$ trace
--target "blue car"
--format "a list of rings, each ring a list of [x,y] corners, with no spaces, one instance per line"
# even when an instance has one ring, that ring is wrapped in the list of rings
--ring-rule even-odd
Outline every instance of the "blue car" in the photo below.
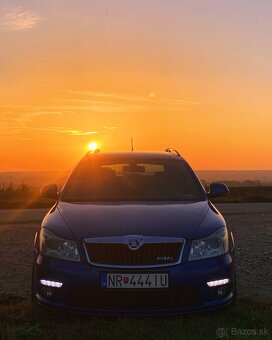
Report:
[[[208,194],[196,175],[182,156],[175,149],[166,149],[165,152],[102,152],[98,150],[89,153],[80,161],[59,194],[56,185],[47,185],[42,190],[42,196],[57,199],[56,203],[44,218],[39,232],[35,235],[32,283],[32,297],[38,304],[83,313],[115,315],[155,315],[178,314],[215,309],[229,305],[235,298],[236,292],[233,236],[221,214],[210,201],[210,198],[228,194],[228,189],[223,183],[212,183]]]

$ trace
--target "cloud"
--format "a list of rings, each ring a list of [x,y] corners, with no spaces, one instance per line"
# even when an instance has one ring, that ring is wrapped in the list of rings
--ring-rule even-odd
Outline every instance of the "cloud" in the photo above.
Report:
[[[74,136],[85,136],[99,133],[96,131],[85,131],[79,130],[65,129],[67,130],[58,131],[60,132],[68,134]]]
[[[115,126],[103,126],[103,129],[113,130],[118,128]]]
[[[18,135],[28,129],[36,131],[45,131],[72,136],[87,136],[101,132],[102,133],[113,132],[117,127],[113,118],[115,113],[122,114],[143,113],[148,114],[151,112],[185,112],[187,113],[201,102],[178,98],[169,98],[161,97],[157,94],[150,98],[150,92],[143,96],[139,96],[109,92],[60,90],[61,94],[65,93],[65,96],[53,99],[48,106],[30,105],[0,105],[0,126],[6,135]],[[70,122],[74,120],[74,116],[82,117],[82,122],[78,121],[76,125],[73,124],[65,126],[59,126],[62,121]],[[107,113],[109,117],[101,116],[101,121],[99,121],[99,113],[106,115]],[[91,124],[87,126],[82,124],[85,120]],[[90,122],[96,121],[95,126]],[[95,114],[95,121],[91,118]],[[87,127],[93,130],[84,130]],[[40,128],[42,122],[44,128]]]
[[[132,95],[124,95],[113,93],[109,93],[90,91],[71,91],[71,92],[76,94],[83,95],[95,98],[105,98],[117,100],[136,101],[140,100],[138,99],[143,99],[143,98]]]
[[[0,13],[0,27],[2,30],[11,31],[19,31],[26,30],[30,29],[38,23],[41,19],[37,13],[27,10],[25,10],[21,7],[17,6],[6,10],[2,10],[2,13]]]
[[[48,109],[44,107],[40,107],[27,105],[0,105],[0,124],[1,134],[8,135],[17,135],[29,128],[34,119],[40,116],[48,117],[46,116],[60,117],[65,112],[54,109]]]
[[[64,99],[56,100],[62,103],[65,102],[65,105],[57,105],[58,109],[63,110],[69,111],[74,113],[77,112],[96,113],[94,114],[101,113],[125,113],[141,111],[145,109],[145,105],[140,105],[136,103],[129,103],[108,101],[106,100],[96,101],[91,99],[74,98],[70,99]]]
[[[162,98],[157,97],[154,92],[149,92],[145,98],[145,96],[127,95],[109,92],[109,93],[90,91],[68,91],[68,93],[76,95],[81,97],[81,99],[77,98],[73,100],[83,103],[90,101],[99,100],[99,103],[102,103],[110,105],[117,102],[120,104],[128,106],[132,106],[136,109],[144,109],[147,107],[154,107],[160,106],[161,108],[166,106],[171,109],[179,109],[183,107],[198,105],[201,103],[198,101],[184,99]],[[82,99],[83,98],[89,98],[91,99]]]
[[[42,128],[33,128],[33,130],[44,131],[54,132],[58,133],[62,133],[67,134],[73,136],[86,136],[100,133],[97,131],[93,131],[79,130],[70,128],[66,128],[57,126],[52,126],[54,127]]]

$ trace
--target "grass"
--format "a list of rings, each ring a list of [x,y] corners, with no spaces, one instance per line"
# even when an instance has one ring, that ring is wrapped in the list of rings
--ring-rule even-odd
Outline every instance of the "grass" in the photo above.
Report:
[[[243,332],[249,334],[241,336],[242,339],[254,339],[258,338],[262,339],[271,337],[272,303],[257,301],[245,298],[238,300],[237,305],[220,311],[175,317],[156,317],[142,318],[124,317],[120,318],[114,317],[109,318],[96,317],[68,314],[61,312],[50,311],[33,308],[28,300],[12,296],[2,296],[0,299],[0,329],[2,333],[2,339],[74,339],[78,340],[83,339],[185,339],[209,339],[218,338],[223,331],[227,332],[228,337],[238,338],[233,335]],[[255,332],[264,332],[259,337],[250,335]]]
[[[38,188],[29,186],[25,184],[15,185],[11,183],[9,184],[0,184],[0,209],[37,208],[47,208],[51,207],[54,203],[54,201],[49,199],[43,198],[40,196],[40,192]],[[211,200],[216,203],[233,203],[266,202],[272,202],[272,186],[256,186],[254,187],[230,187],[230,194],[228,197],[224,197]]]
[[[46,208],[50,207],[55,203],[52,200],[40,197],[40,191],[38,188],[29,186],[25,184],[15,185],[12,183],[8,184],[0,184],[0,209],[14,209],[23,208],[21,209],[30,208]]]
[[[226,197],[224,197],[213,199],[213,202],[220,203],[265,203],[272,202],[272,187],[270,186],[257,186],[253,187],[230,187],[230,195]]]

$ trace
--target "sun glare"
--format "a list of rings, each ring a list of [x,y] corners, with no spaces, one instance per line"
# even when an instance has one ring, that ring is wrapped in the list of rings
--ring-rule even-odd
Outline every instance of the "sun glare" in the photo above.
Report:
[[[88,147],[89,151],[94,151],[98,149],[98,144],[96,142],[93,142],[89,143]]]

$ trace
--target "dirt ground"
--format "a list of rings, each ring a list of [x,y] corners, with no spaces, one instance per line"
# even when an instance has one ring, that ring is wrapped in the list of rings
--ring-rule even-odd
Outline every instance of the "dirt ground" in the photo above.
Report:
[[[217,206],[223,214],[228,224],[232,229],[234,234],[236,245],[237,274],[238,284],[238,294],[245,295],[263,299],[272,299],[272,249],[271,245],[272,233],[272,203],[247,203],[245,204],[218,204]],[[0,210],[0,294],[12,294],[18,296],[27,296],[30,292],[31,273],[33,250],[33,238],[34,234],[39,228],[40,223],[47,210],[42,209],[30,209],[28,210]]]

